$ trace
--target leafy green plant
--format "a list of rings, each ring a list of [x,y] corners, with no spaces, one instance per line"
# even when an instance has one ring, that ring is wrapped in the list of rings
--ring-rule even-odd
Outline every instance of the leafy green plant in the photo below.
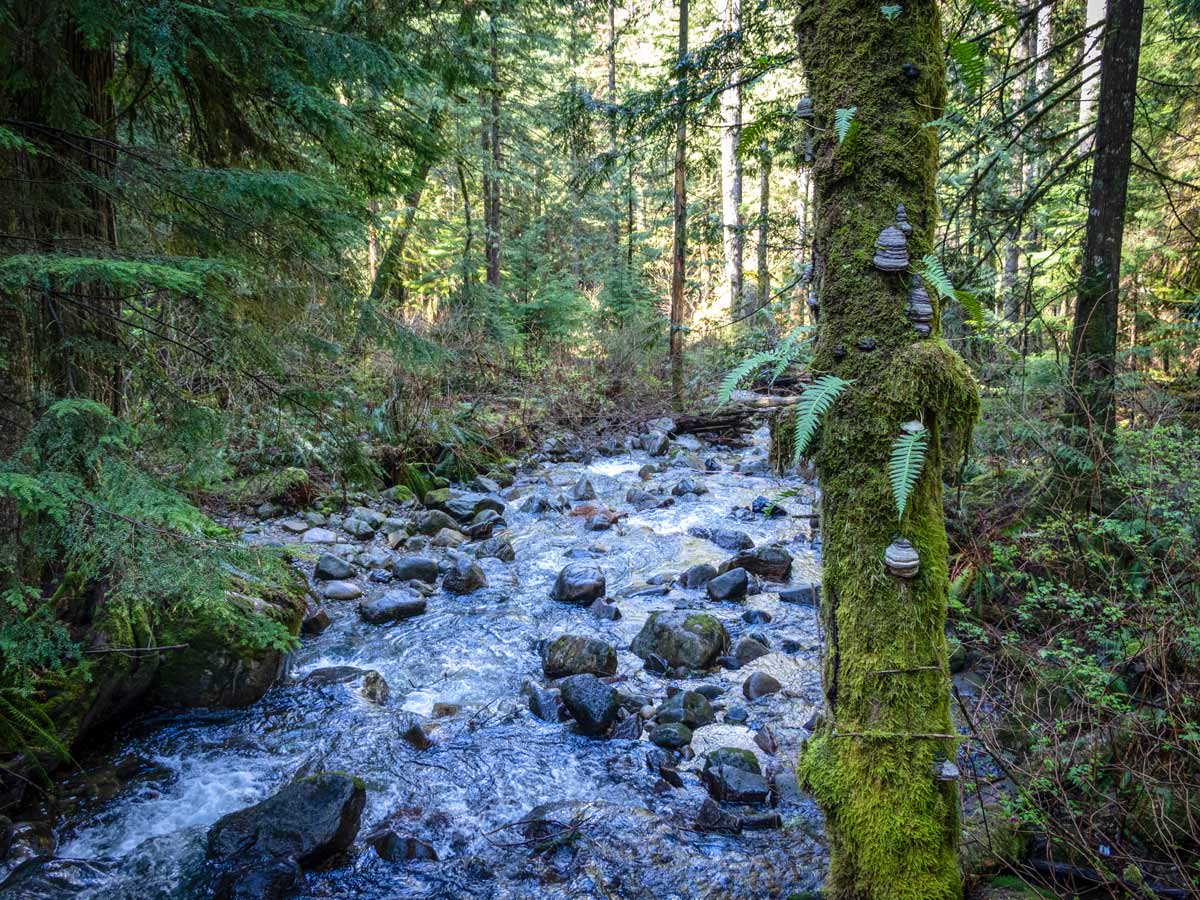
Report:
[[[849,134],[857,113],[857,106],[846,108],[838,108],[835,112],[835,131],[838,137],[839,143],[844,143]]]
[[[972,322],[978,326],[983,324],[984,316],[983,306],[975,295],[968,291],[955,288],[939,259],[934,254],[926,254],[921,260],[917,268],[919,273],[926,282],[934,288],[942,299],[948,301],[957,301],[963,308]]]
[[[888,474],[899,519],[903,520],[908,500],[922,471],[928,447],[928,432],[923,426],[918,430],[914,429],[906,432],[897,438],[893,443],[888,465]]]
[[[880,7],[881,14],[889,21],[896,19],[901,14],[903,7],[898,4],[885,4]]]
[[[773,347],[753,354],[730,371],[723,380],[718,391],[718,405],[726,404],[740,384],[764,367],[771,366],[771,381],[779,377],[791,363],[801,356],[811,343],[811,337],[806,337],[811,331],[811,327],[801,326],[794,329],[777,344]]]
[[[794,460],[798,462],[810,443],[818,428],[822,417],[846,388],[854,382],[832,375],[823,375],[816,379],[812,385],[804,391],[796,408],[796,416],[794,428]]]

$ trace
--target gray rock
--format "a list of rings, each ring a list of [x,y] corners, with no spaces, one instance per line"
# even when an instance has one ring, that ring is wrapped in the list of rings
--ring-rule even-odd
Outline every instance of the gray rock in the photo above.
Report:
[[[810,583],[788,588],[779,592],[779,599],[784,602],[794,603],[812,607],[818,607],[820,602],[820,585]]]
[[[318,608],[305,616],[301,624],[301,633],[307,635],[316,635],[324,632],[331,624],[331,618],[328,613],[324,608]]]
[[[683,496],[687,494],[701,495],[707,493],[708,489],[691,477],[682,479],[673,486],[672,490],[672,494],[676,496]]]
[[[438,509],[428,509],[417,514],[413,523],[417,531],[422,535],[431,536],[436,534],[444,528],[457,530],[458,522],[448,514]]]
[[[710,767],[706,766],[703,776],[703,781],[711,796],[718,801],[742,804],[764,803],[769,797],[769,788],[763,775],[726,765],[717,765]]]
[[[712,723],[715,719],[715,714],[709,699],[696,691],[682,691],[664,701],[656,712],[656,720],[661,723],[682,723],[693,729]]]
[[[530,710],[537,718],[547,722],[559,722],[562,706],[559,693],[542,687],[531,681],[526,680],[522,687],[522,694],[527,697]]]
[[[617,668],[617,653],[612,646],[598,639],[576,635],[563,635],[556,638],[547,645],[543,659],[543,671],[547,679],[586,673],[603,676],[615,675]]]
[[[377,529],[373,528],[370,524],[360,519],[354,518],[349,518],[342,525],[343,530],[360,540],[367,540],[371,538],[375,535]]]
[[[744,611],[741,617],[744,622],[753,625],[766,624],[772,622],[772,616],[764,610],[752,609]]]
[[[303,533],[301,540],[305,543],[316,544],[332,544],[337,542],[337,535],[330,529],[313,527]]]
[[[365,670],[352,666],[344,665],[319,668],[312,671],[303,679],[306,684],[316,686],[327,686],[341,684],[357,680],[365,674]]]
[[[458,594],[467,594],[487,586],[487,581],[483,571],[475,561],[465,555],[458,555],[454,559],[449,570],[443,578],[442,586],[445,591]]]
[[[685,611],[653,612],[631,645],[631,651],[645,661],[655,656],[671,667],[681,666],[693,670],[709,668],[729,643],[729,637],[724,627],[710,615]]]
[[[589,479],[585,476],[581,476],[577,482],[567,491],[567,496],[572,500],[578,502],[594,500],[598,497],[594,487]]]
[[[466,543],[468,539],[466,535],[455,529],[447,528],[443,528],[436,533],[432,538],[430,544],[435,547],[455,549]]]
[[[709,598],[715,601],[721,601],[740,600],[745,598],[749,585],[749,578],[747,572],[741,568],[733,568],[707,582],[706,589]]]
[[[752,661],[766,655],[770,652],[768,648],[758,641],[749,637],[744,637],[738,641],[734,647],[733,654],[742,667]]]
[[[480,559],[487,558],[497,558],[504,562],[513,562],[515,558],[515,552],[511,543],[507,538],[499,537],[491,537],[481,543],[475,550],[475,556]]]
[[[84,896],[95,897],[113,896],[108,892],[118,873],[104,860],[58,859],[35,856],[17,864],[20,858],[7,858],[5,867],[13,867],[0,884],[0,896],[6,900],[57,900]]]
[[[644,728],[644,723],[639,715],[633,714],[617,721],[609,732],[608,739],[613,740],[640,740],[641,735]]]
[[[341,601],[357,599],[362,596],[363,592],[362,587],[352,582],[339,580],[328,582],[323,589],[323,593],[325,597],[331,600]]]
[[[346,561],[332,554],[323,554],[317,561],[314,571],[314,578],[318,580],[342,580],[350,578],[354,572],[353,567]]]
[[[390,590],[381,596],[361,601],[358,608],[359,613],[363,620],[369,623],[378,625],[387,624],[424,614],[427,607],[426,599],[415,592],[407,589]]]
[[[382,528],[387,518],[383,513],[377,510],[362,506],[355,506],[350,513],[350,517],[361,521],[367,524],[372,530],[376,531]]]
[[[563,703],[583,733],[594,737],[603,736],[617,719],[619,702],[617,691],[591,674],[581,674],[568,677],[561,683],[561,695]]]
[[[680,722],[671,722],[658,725],[650,731],[649,740],[657,746],[672,750],[677,750],[687,746],[691,743],[693,735],[692,730],[686,725]]]
[[[636,487],[628,490],[626,494],[626,502],[630,503],[639,511],[645,511],[670,506],[674,501],[670,498],[662,498]]]
[[[584,526],[585,530],[590,531],[603,531],[611,529],[613,525],[612,521],[609,517],[602,515],[594,515],[586,519]]]
[[[590,613],[594,616],[600,619],[612,621],[620,620],[622,616],[620,609],[614,604],[608,602],[601,598],[597,598],[588,608]]]
[[[606,590],[606,581],[604,573],[599,567],[583,563],[570,563],[561,570],[555,584],[552,596],[554,600],[588,606],[593,600],[604,597]]]
[[[680,581],[683,587],[690,589],[704,587],[709,581],[717,576],[717,571],[715,567],[707,563],[703,563],[690,567],[681,574]]]
[[[371,670],[364,675],[360,690],[365,699],[380,706],[386,704],[390,696],[390,687],[379,671]]]
[[[481,512],[486,509],[491,510],[498,514],[503,514],[506,505],[501,501],[486,494],[476,493],[466,493],[448,500],[441,508],[460,522],[467,522],[472,520]]]
[[[309,523],[301,519],[289,518],[280,522],[279,525],[283,530],[293,534],[301,534],[309,528]]]
[[[662,456],[666,454],[669,448],[669,438],[661,432],[657,431],[650,431],[641,438],[642,449],[646,450],[651,456]]]
[[[315,865],[348,848],[357,834],[366,798],[365,788],[361,780],[342,774],[324,773],[293,781],[267,800],[222,817],[209,829],[207,839],[207,857],[219,864],[257,858],[272,859],[289,858],[304,866]]]
[[[789,552],[776,545],[769,545],[740,552],[730,560],[724,563],[721,568],[723,572],[735,568],[743,568],[749,572],[764,578],[777,581],[786,579],[792,567],[793,557]]]
[[[414,836],[402,835],[391,829],[384,829],[368,836],[364,841],[374,849],[379,857],[389,862],[426,861],[439,862],[438,853],[432,845]]]
[[[754,546],[753,540],[744,532],[724,527],[708,528],[694,526],[687,532],[692,536],[707,540],[724,549],[736,551],[747,550]]]
[[[405,556],[392,561],[391,569],[393,576],[398,580],[405,581],[416,580],[432,584],[437,580],[439,573],[437,562],[427,557],[415,556]]]
[[[753,672],[743,683],[742,690],[746,699],[752,701],[764,696],[780,691],[782,686],[774,677],[764,672]]]
[[[743,829],[742,817],[732,812],[722,809],[712,798],[706,798],[697,814],[694,824],[697,830],[707,832],[739,834]]]

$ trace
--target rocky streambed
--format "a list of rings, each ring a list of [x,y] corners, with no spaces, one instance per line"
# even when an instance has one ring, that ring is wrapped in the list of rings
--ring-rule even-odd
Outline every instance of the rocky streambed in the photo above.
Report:
[[[0,898],[73,897],[737,898],[796,897],[820,886],[825,862],[819,813],[797,789],[792,766],[820,701],[816,609],[820,543],[812,532],[813,487],[773,477],[765,464],[765,428],[748,448],[731,450],[651,431],[590,459],[555,441],[511,477],[436,490],[419,505],[394,494],[360,499],[337,510],[238,522],[247,541],[292,544],[317,598],[285,680],[250,707],[147,716],[82,766],[72,811],[58,821],[18,825],[0,875]]]

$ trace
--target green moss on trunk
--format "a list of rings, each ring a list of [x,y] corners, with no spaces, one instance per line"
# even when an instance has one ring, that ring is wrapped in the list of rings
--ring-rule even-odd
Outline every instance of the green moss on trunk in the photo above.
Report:
[[[961,441],[979,411],[976,387],[964,363],[937,336],[921,339],[904,312],[912,276],[881,272],[873,266],[876,238],[896,217],[896,204],[903,203],[913,228],[908,250],[914,261],[931,250],[936,220],[937,132],[924,125],[941,114],[945,88],[940,21],[933,0],[908,3],[893,22],[884,18],[875,2],[833,0],[808,6],[797,20],[800,48],[812,90],[821,141],[815,157],[817,272],[821,314],[813,369],[854,381],[826,417],[811,456],[821,476],[825,557],[823,616],[828,638],[823,670],[829,722],[809,743],[799,764],[802,778],[826,812],[831,851],[829,893],[836,898],[932,900],[962,896],[957,860],[958,788],[934,775],[938,758],[954,758],[956,740],[927,736],[951,734],[945,620],[949,585],[941,483],[943,437]],[[886,470],[890,448],[903,422],[920,418],[931,432],[930,451],[902,524],[898,522]],[[882,561],[886,547],[898,535],[909,539],[921,556],[920,572],[909,582],[889,575]],[[852,137],[839,144],[832,128],[836,109],[857,107]],[[869,337],[876,349],[862,352],[856,345]]]

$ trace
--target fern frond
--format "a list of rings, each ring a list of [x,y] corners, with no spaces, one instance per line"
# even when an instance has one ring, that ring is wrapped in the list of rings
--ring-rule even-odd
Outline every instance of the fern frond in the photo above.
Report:
[[[898,17],[902,11],[902,6],[898,4],[887,4],[881,6],[880,9],[881,14],[889,21],[891,21]]]
[[[752,355],[730,371],[721,384],[718,396],[718,405],[722,405],[728,402],[734,390],[748,377],[760,367],[776,360],[776,349],[770,349]]]
[[[934,254],[927,254],[921,260],[919,271],[926,283],[932,286],[944,301],[954,301],[959,303],[967,313],[968,318],[973,324],[982,325],[984,317],[983,307],[977,297],[969,291],[956,289],[939,260]]]
[[[928,433],[924,428],[914,433],[904,433],[894,441],[888,466],[888,475],[897,509],[899,519],[903,520],[904,513],[909,499],[922,470],[928,447]]]
[[[969,320],[977,326],[982,326],[984,319],[984,309],[982,304],[974,293],[964,290],[959,290],[955,289],[954,294],[955,298],[967,313]]]
[[[804,391],[798,403],[794,428],[794,460],[798,461],[808,446],[820,423],[820,419],[838,397],[852,382],[833,375],[825,375],[816,379],[812,385]]]
[[[840,144],[845,141],[849,133],[857,111],[857,106],[846,108],[840,108],[835,111],[835,129]]]
[[[972,92],[976,92],[982,88],[985,74],[985,60],[976,41],[954,41],[950,44],[949,51],[957,66],[959,75],[963,82]]]

